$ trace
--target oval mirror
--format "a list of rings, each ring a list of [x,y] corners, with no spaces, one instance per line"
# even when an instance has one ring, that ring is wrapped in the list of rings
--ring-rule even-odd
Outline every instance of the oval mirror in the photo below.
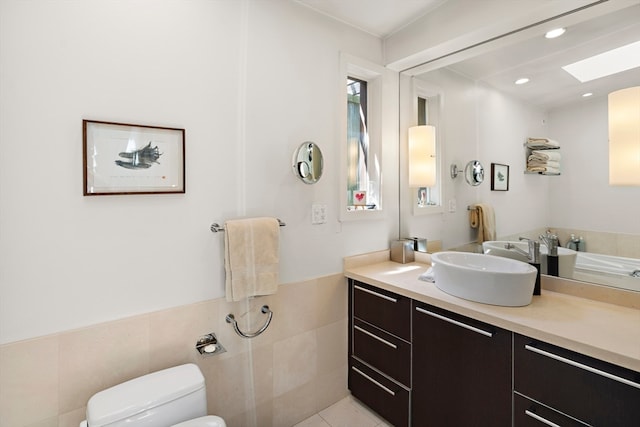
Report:
[[[320,179],[323,169],[323,157],[320,148],[313,142],[308,141],[303,143],[302,143],[294,153],[293,158],[293,173],[306,184],[314,184]]]
[[[472,186],[476,186],[482,183],[484,179],[484,169],[481,163],[477,160],[473,160],[468,162],[465,168],[465,178],[468,184]]]

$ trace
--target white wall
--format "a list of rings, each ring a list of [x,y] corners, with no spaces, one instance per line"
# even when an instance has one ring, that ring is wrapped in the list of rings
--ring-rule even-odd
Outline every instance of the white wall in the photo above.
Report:
[[[240,216],[277,216],[287,223],[281,234],[281,283],[340,272],[344,255],[388,248],[388,240],[397,232],[397,209],[390,203],[386,221],[338,224],[338,164],[341,135],[337,113],[340,100],[339,51],[343,51],[381,64],[382,41],[314,13],[292,1],[219,0],[47,1],[1,0],[0,11],[0,344],[160,309],[224,296],[223,237],[209,232],[210,223]],[[186,128],[186,195],[82,196],[82,119]],[[293,150],[304,140],[316,141],[324,151],[326,172],[318,184],[310,187],[295,179],[289,167]],[[397,199],[396,126],[385,132],[387,179],[385,188],[387,200]],[[310,225],[311,203],[327,203],[330,220],[326,225]],[[391,122],[398,112],[396,95],[386,99]]]
[[[550,219],[548,195],[552,177],[524,174],[526,158],[524,144],[528,136],[548,136],[545,114],[541,111],[486,86],[480,85],[461,75],[445,69],[440,69],[418,77],[441,90],[443,100],[440,132],[444,150],[443,171],[444,213],[413,217],[410,206],[412,196],[407,192],[403,193],[402,210],[403,235],[426,237],[430,240],[442,240],[445,249],[476,241],[477,230],[470,228],[467,206],[479,202],[491,204],[495,209],[497,236],[506,235],[545,226]],[[454,181],[449,174],[449,165],[454,164],[463,169],[470,160],[479,160],[485,168],[485,181],[475,188],[466,183],[463,171]],[[509,191],[491,191],[491,162],[510,165]],[[450,200],[455,200],[456,211],[450,213],[448,209]],[[403,99],[403,109],[406,104]]]
[[[562,143],[563,173],[550,190],[554,226],[567,228],[629,234],[640,234],[640,204],[640,187],[609,186],[608,181],[609,168],[608,141],[608,107],[606,95],[576,104],[555,110],[550,113],[550,129],[555,138]]]

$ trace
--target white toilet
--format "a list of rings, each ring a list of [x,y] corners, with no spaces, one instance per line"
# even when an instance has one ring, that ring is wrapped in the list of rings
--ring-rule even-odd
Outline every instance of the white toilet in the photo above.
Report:
[[[86,419],[79,427],[222,427],[226,427],[225,421],[217,416],[206,416],[206,391],[203,374],[195,364],[185,364],[136,378],[97,393],[90,398],[87,404]]]

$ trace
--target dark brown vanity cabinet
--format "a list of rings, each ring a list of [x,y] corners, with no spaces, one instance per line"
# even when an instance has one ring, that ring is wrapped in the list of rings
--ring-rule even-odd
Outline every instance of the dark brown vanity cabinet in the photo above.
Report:
[[[413,365],[412,418],[415,426],[455,427],[466,426],[511,427],[512,398],[511,375],[511,332],[422,303],[413,301]]]
[[[574,427],[595,426],[618,427],[640,427],[640,373],[515,333],[350,279],[349,304],[349,388],[352,394],[395,426],[450,427],[538,427],[551,426]]]
[[[411,299],[350,279],[349,296],[349,365],[348,384],[352,394],[395,426],[409,426],[409,402],[411,382]]]
[[[577,353],[514,333],[514,390],[515,400],[514,415],[516,427],[554,425],[583,425],[615,427],[640,426],[640,373],[636,372]],[[565,417],[565,422],[554,421],[554,417]]]

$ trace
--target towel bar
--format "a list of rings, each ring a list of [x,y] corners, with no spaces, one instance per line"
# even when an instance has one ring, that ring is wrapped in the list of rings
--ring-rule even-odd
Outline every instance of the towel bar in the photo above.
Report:
[[[236,333],[240,336],[244,338],[251,338],[255,337],[259,335],[266,330],[269,325],[271,321],[273,316],[273,312],[269,309],[268,305],[264,305],[261,309],[261,312],[268,315],[267,319],[264,325],[255,332],[253,333],[245,333],[240,330],[233,314],[228,314],[225,319],[227,323],[231,323]]]
[[[222,227],[217,223],[212,223],[210,227],[211,232],[217,233],[218,232],[223,232],[225,231],[224,227]],[[283,227],[287,225],[279,219],[277,219],[280,227]]]

